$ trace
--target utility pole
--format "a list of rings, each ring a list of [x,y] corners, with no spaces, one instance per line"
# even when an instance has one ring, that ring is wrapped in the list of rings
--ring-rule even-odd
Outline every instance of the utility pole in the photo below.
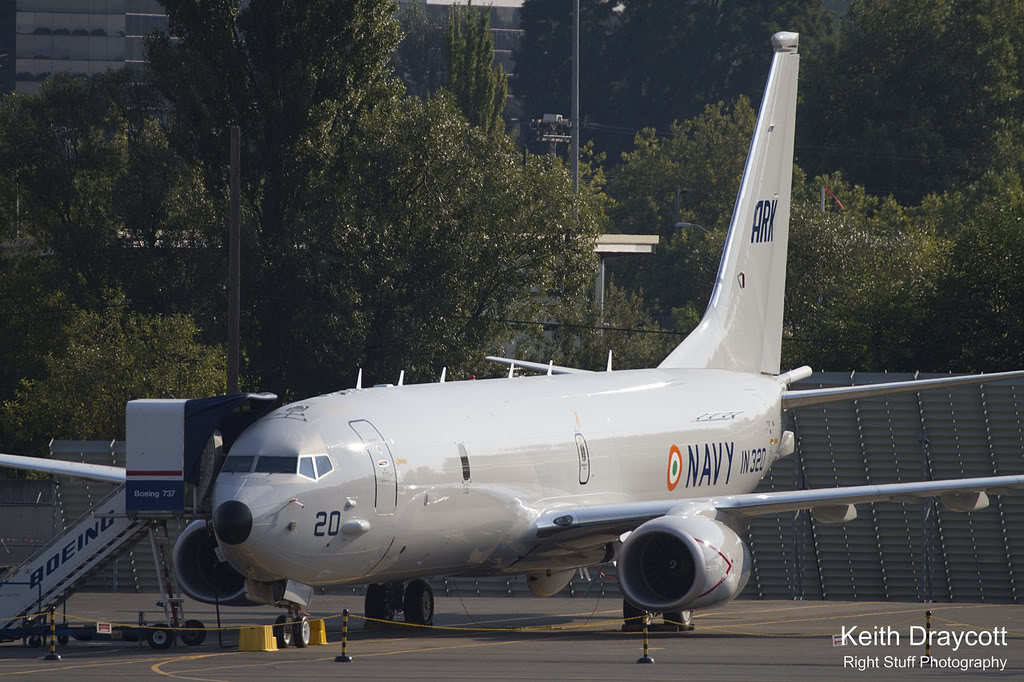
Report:
[[[230,129],[230,212],[229,247],[228,300],[229,305],[228,318],[228,346],[227,389],[228,393],[238,392],[239,361],[240,349],[240,169],[240,127],[234,124]]]
[[[578,193],[579,187],[579,61],[579,30],[580,0],[574,0],[573,9],[573,30],[572,35],[573,49],[572,68],[571,135],[572,175],[574,192]]]

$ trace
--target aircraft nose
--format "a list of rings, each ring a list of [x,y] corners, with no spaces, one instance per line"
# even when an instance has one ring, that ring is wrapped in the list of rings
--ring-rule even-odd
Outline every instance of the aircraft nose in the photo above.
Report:
[[[230,545],[240,544],[248,538],[252,528],[252,515],[250,509],[242,502],[235,500],[228,500],[217,507],[214,513],[214,527],[216,534],[220,540]]]

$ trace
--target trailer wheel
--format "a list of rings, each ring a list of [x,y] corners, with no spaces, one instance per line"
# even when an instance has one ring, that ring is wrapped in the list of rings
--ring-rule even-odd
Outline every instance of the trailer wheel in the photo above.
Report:
[[[174,632],[170,630],[165,626],[156,626],[149,630],[148,637],[148,641],[152,649],[157,650],[170,648],[174,641]]]
[[[191,619],[185,622],[184,627],[189,629],[182,632],[181,637],[182,642],[188,646],[199,646],[205,641],[206,633],[202,621]]]
[[[37,648],[41,646],[42,640],[41,636],[37,635],[30,635],[27,642],[28,646],[33,648]]]
[[[65,646],[68,644],[70,637],[66,634],[58,634],[57,637],[57,641],[60,646]]]

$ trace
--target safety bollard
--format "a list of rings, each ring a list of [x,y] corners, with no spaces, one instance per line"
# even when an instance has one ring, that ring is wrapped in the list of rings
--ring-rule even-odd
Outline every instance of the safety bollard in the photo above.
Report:
[[[926,656],[930,657],[930,645],[931,637],[930,639],[931,629],[931,620],[932,614],[931,610],[926,610],[926,629],[925,652]]]
[[[61,660],[61,656],[56,653],[56,638],[55,615],[55,608],[51,606],[49,615],[50,629],[49,653],[44,658],[44,660],[53,661],[57,661]]]
[[[344,608],[343,613],[342,636],[342,651],[341,655],[335,657],[335,662],[351,662],[353,659],[347,652],[348,622],[349,610]]]
[[[636,661],[637,664],[654,664],[655,662],[653,658],[649,655],[648,634],[648,626],[646,614],[643,617],[643,656]]]

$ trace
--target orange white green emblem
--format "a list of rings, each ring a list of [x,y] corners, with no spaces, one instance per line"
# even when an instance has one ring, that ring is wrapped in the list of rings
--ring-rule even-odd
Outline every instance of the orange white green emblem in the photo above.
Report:
[[[667,487],[669,491],[673,491],[677,486],[681,478],[683,465],[682,458],[680,450],[677,446],[673,444],[669,451],[667,474]]]

